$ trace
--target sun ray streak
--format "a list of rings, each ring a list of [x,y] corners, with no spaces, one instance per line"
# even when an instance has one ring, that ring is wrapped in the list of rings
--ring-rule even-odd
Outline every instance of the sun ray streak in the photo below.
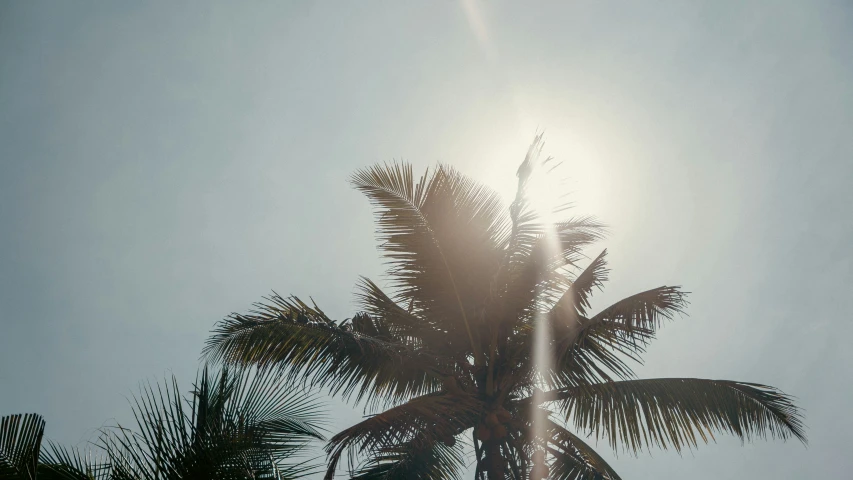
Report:
[[[536,407],[544,400],[543,393],[547,388],[553,360],[549,355],[551,339],[546,306],[544,304],[544,292],[540,290],[537,294],[537,314],[535,319],[534,332],[533,356],[536,373],[535,389],[533,395],[533,410],[532,414],[534,435],[538,442],[536,457],[541,460],[534,460],[534,468],[544,469],[544,456],[547,451],[547,434],[548,412],[544,409]],[[541,222],[545,237],[546,252],[548,257],[558,255],[560,251],[553,218],[556,202],[552,194],[552,190],[544,163],[538,157],[530,163],[533,168],[526,191],[527,199]],[[546,272],[539,272],[544,276]]]
[[[489,59],[495,60],[495,53],[489,38],[489,34],[479,0],[461,0],[462,7],[471,30],[481,48]]]

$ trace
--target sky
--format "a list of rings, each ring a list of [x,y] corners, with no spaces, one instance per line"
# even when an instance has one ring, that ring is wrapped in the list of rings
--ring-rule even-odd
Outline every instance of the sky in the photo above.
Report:
[[[204,341],[215,323],[230,312],[243,312],[272,290],[312,298],[335,319],[352,316],[357,275],[383,279],[368,202],[346,183],[350,172],[376,162],[405,159],[420,169],[445,161],[510,197],[516,168],[536,131],[546,131],[544,152],[560,160],[576,214],[593,214],[609,225],[610,281],[593,305],[599,307],[643,289],[674,283],[691,292],[688,316],[669,323],[649,350],[640,376],[720,378],[771,384],[797,397],[806,414],[809,443],[760,441],[745,445],[727,436],[689,453],[613,454],[603,441],[599,449],[624,478],[767,479],[844,478],[853,467],[850,449],[853,349],[846,343],[853,334],[853,6],[847,1],[463,2],[1,2],[0,14],[0,414],[38,412],[47,419],[47,436],[68,445],[87,441],[102,425],[130,419],[128,399],[143,381],[174,374],[189,389]],[[330,399],[332,431],[358,421],[362,412]]]

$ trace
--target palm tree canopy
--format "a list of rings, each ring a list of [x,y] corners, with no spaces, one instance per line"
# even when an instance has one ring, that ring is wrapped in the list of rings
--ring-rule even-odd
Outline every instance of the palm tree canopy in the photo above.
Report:
[[[603,237],[604,226],[592,217],[577,217],[551,223],[529,200],[531,176],[541,174],[548,160],[540,161],[541,138],[537,136],[519,170],[517,195],[506,209],[497,194],[444,164],[416,179],[409,164],[380,164],[354,173],[351,183],[375,205],[379,248],[388,267],[388,290],[363,277],[356,286],[361,310],[348,320],[334,321],[312,302],[272,295],[247,314],[233,314],[218,324],[205,349],[207,358],[232,364],[281,369],[291,379],[328,387],[336,394],[388,409],[333,436],[327,445],[329,464],[326,479],[331,479],[344,453],[349,450],[354,478],[456,478],[462,447],[455,437],[472,428],[478,478],[619,478],[603,459],[571,431],[599,436],[635,452],[648,446],[683,448],[725,432],[747,439],[765,436],[806,440],[800,415],[790,398],[772,387],[737,382],[690,379],[637,380],[632,368],[665,320],[675,318],[686,306],[685,294],[679,287],[663,286],[635,294],[592,315],[590,297],[607,280],[606,250],[585,262],[584,250]],[[367,459],[355,467],[354,452],[367,453]]]
[[[51,443],[44,450],[41,445],[45,421],[36,414],[3,417],[0,432],[0,480],[146,480],[195,479],[244,480],[260,478],[282,480],[300,477],[317,469],[309,457],[299,457],[310,440],[323,440],[318,426],[321,412],[312,397],[290,389],[271,372],[241,371],[226,368],[215,374],[206,368],[201,371],[190,397],[182,395],[175,378],[160,385],[146,384],[132,402],[136,428],[132,429],[118,425],[104,430],[93,451],[67,448]]]
[[[137,428],[132,430],[119,425],[107,429],[100,442],[109,459],[114,479],[249,479],[258,478],[285,479],[300,476],[312,468],[305,461],[292,462],[293,456],[299,454],[311,439],[323,439],[318,427],[320,413],[312,397],[291,389],[268,372],[239,372],[225,368],[216,374],[205,368],[200,373],[189,398],[182,396],[175,377],[161,385],[146,384],[134,401],[134,412]]]

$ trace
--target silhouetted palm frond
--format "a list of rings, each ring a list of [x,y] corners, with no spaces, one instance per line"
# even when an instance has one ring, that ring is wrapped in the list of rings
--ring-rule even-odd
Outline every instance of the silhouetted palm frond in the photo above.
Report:
[[[76,447],[64,447],[49,441],[46,449],[42,449],[38,475],[38,480],[110,480],[114,478],[111,465],[103,451],[83,450]]]
[[[0,480],[36,480],[38,462],[45,425],[44,419],[36,414],[18,414],[1,417],[0,422]]]
[[[182,396],[175,377],[161,385],[145,385],[134,402],[135,431],[118,425],[105,431],[100,443],[108,455],[115,479],[219,479],[290,478],[310,472],[316,467],[304,461],[293,461],[311,439],[323,439],[317,427],[320,415],[313,398],[291,389],[278,377],[267,372],[236,372],[227,368],[215,375],[205,368],[200,374],[190,397]]]
[[[560,425],[549,420],[547,429],[550,441],[548,451],[555,457],[552,466],[550,478],[557,480],[621,480],[619,476],[613,469],[597,452],[575,435]]]
[[[571,288],[551,312],[550,320],[553,325],[556,368],[554,377],[565,386],[603,381],[634,378],[634,371],[625,363],[625,358],[640,362],[639,355],[645,352],[645,348],[653,338],[662,321],[682,312],[686,304],[685,295],[678,287],[665,286],[646,291],[621,300],[589,319],[581,315],[585,308],[581,302],[586,302],[586,294],[576,300],[566,300],[578,295]],[[600,255],[589,267],[601,270],[603,266]],[[583,273],[579,278],[582,282],[589,282],[593,275],[585,278]],[[582,375],[583,372],[593,372],[596,374]]]
[[[562,412],[573,420],[576,428],[593,434],[598,438],[606,438],[614,449],[621,444],[633,452],[652,446],[664,448],[671,446],[677,450],[697,446],[699,440],[707,442],[718,432],[733,434],[744,440],[768,437],[785,439],[793,437],[806,442],[801,415],[790,397],[769,386],[732,381],[683,378],[666,378],[625,381],[570,388],[549,392],[544,397],[550,400],[559,400]]]
[[[552,316],[557,317],[553,320],[558,323],[570,325],[580,316],[586,315],[586,310],[590,307],[589,298],[594,288],[602,288],[603,284],[607,279],[608,271],[605,258],[607,253],[606,248],[582,271],[572,283],[571,287],[567,290],[552,310]]]
[[[351,480],[449,480],[457,478],[464,465],[461,444],[454,444],[448,445],[442,442],[428,442],[416,439],[399,445],[395,445],[382,449],[372,458],[367,461],[363,466],[352,473]]]
[[[357,285],[357,295],[360,305],[367,314],[376,321],[382,322],[395,340],[406,345],[417,348],[447,340],[448,333],[442,330],[440,325],[417,315],[409,309],[400,305],[395,301],[370,279],[362,277]]]
[[[389,396],[395,399],[434,391],[449,362],[435,355],[403,343],[375,337],[364,331],[359,332],[357,325],[334,322],[318,310],[293,297],[286,299],[274,294],[267,303],[256,305],[256,310],[248,315],[234,314],[221,323],[205,349],[206,357],[243,365],[273,366],[283,369],[291,381],[300,378],[308,380],[311,385],[330,388],[333,394],[341,393],[346,397],[355,394],[357,399]]]
[[[329,455],[329,465],[326,478],[331,479],[343,452],[347,449],[355,448],[357,452],[368,451],[387,452],[397,445],[408,444],[413,448],[424,448],[437,442],[448,441],[465,430],[474,426],[484,405],[475,397],[463,393],[457,394],[440,393],[421,396],[371,417],[338,433],[329,440],[326,449]]]
[[[396,292],[396,300],[403,304],[410,303],[420,315],[441,323],[443,329],[456,335],[467,340],[469,352],[478,358],[481,353],[477,332],[478,305],[468,300],[488,296],[491,280],[502,257],[500,245],[508,229],[508,217],[497,194],[446,166],[440,166],[415,184],[411,166],[395,164],[362,169],[352,176],[352,184],[382,210],[377,212],[377,231],[381,248],[389,265],[389,274]]]

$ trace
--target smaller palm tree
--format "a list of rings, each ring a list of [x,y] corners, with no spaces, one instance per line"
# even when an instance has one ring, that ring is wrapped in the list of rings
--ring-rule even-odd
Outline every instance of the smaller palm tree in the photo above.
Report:
[[[265,372],[238,372],[224,368],[218,375],[210,373],[206,367],[201,373],[189,398],[181,397],[175,378],[157,388],[147,384],[134,400],[134,413],[138,430],[132,431],[119,425],[106,430],[100,442],[108,455],[115,479],[217,479],[292,478],[308,473],[313,466],[303,461],[293,464],[286,463],[302,452],[310,439],[322,439],[318,426],[319,412],[312,398],[290,388],[276,376]]]
[[[93,462],[91,456],[84,455],[76,448],[68,449],[48,441],[46,448],[43,448],[45,421],[40,415],[31,413],[5,416],[0,419],[0,480],[92,480],[110,478],[104,475],[110,470],[101,462]]]
[[[223,480],[270,479],[284,480],[308,475],[316,466],[310,458],[304,457],[305,449],[312,440],[323,440],[319,426],[321,412],[314,398],[289,389],[276,375],[259,371],[224,369],[215,374],[206,368],[200,372],[190,396],[183,396],[174,377],[160,385],[146,384],[133,400],[135,430],[118,425],[104,429],[91,452],[65,448],[49,443],[47,449],[41,450],[45,422],[40,416],[32,414],[3,417],[0,432],[0,480],[125,480],[218,479]]]

